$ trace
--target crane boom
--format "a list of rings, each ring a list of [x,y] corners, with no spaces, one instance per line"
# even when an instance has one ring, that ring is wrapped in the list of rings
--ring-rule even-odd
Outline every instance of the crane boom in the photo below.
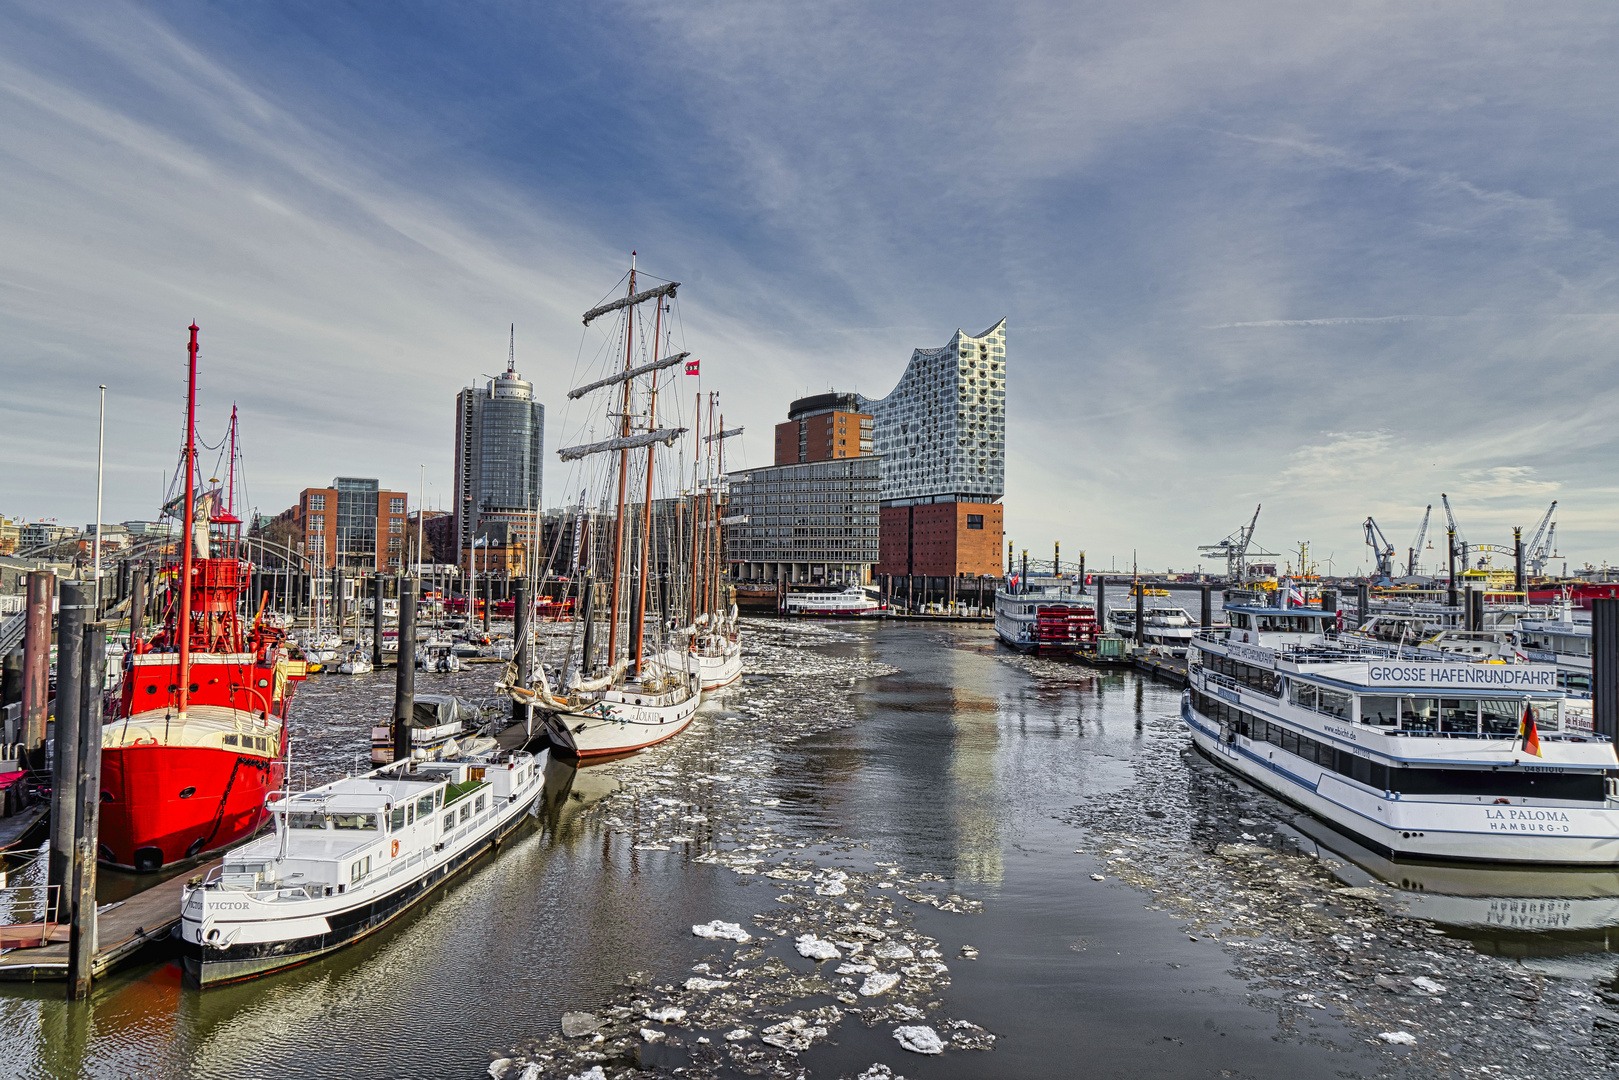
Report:
[[[1384,582],[1391,581],[1394,570],[1393,558],[1395,549],[1388,541],[1373,518],[1369,515],[1364,524],[1365,541],[1373,550],[1376,561],[1378,577]]]
[[[1531,572],[1537,576],[1543,573],[1545,563],[1549,557],[1546,553],[1551,548],[1551,538],[1548,534],[1548,527],[1555,531],[1555,524],[1551,521],[1558,502],[1554,499],[1541,520],[1534,536],[1525,550],[1526,558],[1530,565]]]
[[[1432,507],[1430,503],[1425,510],[1424,516],[1417,532],[1415,541],[1408,551],[1407,576],[1412,577],[1416,576],[1418,555],[1422,551],[1431,516]]]

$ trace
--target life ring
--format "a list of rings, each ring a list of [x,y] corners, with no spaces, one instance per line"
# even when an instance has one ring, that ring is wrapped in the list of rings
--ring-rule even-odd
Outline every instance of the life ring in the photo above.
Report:
[[[397,857],[399,852],[400,844],[399,840],[394,839],[391,844],[391,857]]]

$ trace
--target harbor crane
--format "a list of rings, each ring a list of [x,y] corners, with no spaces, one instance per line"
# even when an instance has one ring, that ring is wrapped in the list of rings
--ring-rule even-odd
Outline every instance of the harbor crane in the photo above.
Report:
[[[1407,577],[1414,577],[1417,573],[1419,553],[1422,551],[1431,516],[1432,505],[1428,504],[1414,542],[1408,550]]]
[[[1373,518],[1369,515],[1363,524],[1365,541],[1373,550],[1376,561],[1376,584],[1391,584],[1394,571],[1394,547],[1386,538]]]
[[[1546,562],[1550,559],[1555,533],[1555,523],[1552,519],[1558,502],[1554,499],[1542,519],[1533,538],[1525,550],[1526,561],[1530,572],[1533,576],[1543,576]]]
[[[1258,504],[1252,518],[1248,523],[1217,543],[1208,545],[1200,545],[1198,549],[1200,554],[1224,558],[1227,563],[1227,584],[1238,584],[1247,579],[1247,559],[1250,554],[1274,554],[1260,550],[1251,551],[1253,534],[1262,505]]]

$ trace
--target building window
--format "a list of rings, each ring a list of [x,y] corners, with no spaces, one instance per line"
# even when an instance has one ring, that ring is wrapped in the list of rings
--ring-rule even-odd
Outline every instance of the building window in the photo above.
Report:
[[[390,497],[390,511],[392,514],[401,515],[405,513],[405,501],[404,497]]]
[[[324,531],[325,524],[323,512],[309,515],[309,530],[313,532],[319,532]]]
[[[312,493],[309,497],[309,510],[325,510],[326,506],[326,499],[324,493]]]
[[[404,530],[404,521],[400,518],[392,518],[389,524],[389,532],[392,534],[402,534]]]
[[[983,515],[968,514],[967,517],[967,528],[970,530],[982,530],[984,526],[983,521]]]

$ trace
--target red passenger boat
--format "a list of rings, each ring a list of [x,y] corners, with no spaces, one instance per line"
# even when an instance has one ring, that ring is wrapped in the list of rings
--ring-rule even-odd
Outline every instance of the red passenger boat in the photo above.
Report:
[[[178,514],[184,526],[175,560],[164,572],[172,577],[162,628],[126,651],[120,696],[103,729],[100,858],[109,864],[147,872],[239,841],[257,831],[267,818],[266,796],[282,784],[289,709],[294,683],[304,677],[303,664],[289,659],[284,632],[255,618],[247,626],[242,595],[248,586],[250,566],[239,557],[240,522],[231,512],[232,494],[222,499],[217,491],[198,495],[195,428],[197,326],[191,326],[186,439],[183,452],[184,488]],[[234,417],[233,413],[231,483],[234,489]]]

